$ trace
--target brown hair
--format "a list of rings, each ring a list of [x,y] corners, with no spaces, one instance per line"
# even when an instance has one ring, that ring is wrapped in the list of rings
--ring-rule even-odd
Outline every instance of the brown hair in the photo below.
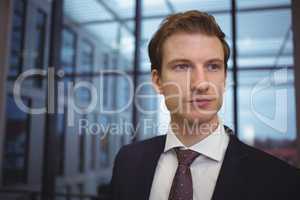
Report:
[[[230,54],[230,50],[229,46],[225,40],[225,35],[219,26],[216,22],[214,17],[205,12],[201,12],[196,10],[193,10],[182,13],[178,13],[170,15],[163,20],[159,28],[152,38],[148,46],[148,52],[151,64],[151,71],[156,69],[160,75],[163,54],[162,49],[163,45],[167,38],[176,33],[181,32],[193,33],[198,32],[205,34],[209,36],[216,36],[221,41],[223,48],[224,52],[225,72],[227,69],[227,62],[229,58]]]

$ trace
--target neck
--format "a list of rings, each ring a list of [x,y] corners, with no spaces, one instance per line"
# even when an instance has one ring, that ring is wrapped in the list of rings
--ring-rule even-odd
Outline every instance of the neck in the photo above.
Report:
[[[208,136],[213,132],[215,131],[219,124],[219,121],[217,116],[215,116],[211,119],[207,121],[203,122],[199,120],[196,120],[190,121],[186,119],[177,119],[175,116],[171,117],[171,123],[170,123],[172,130],[175,134],[178,139],[187,147],[191,146],[199,142],[204,139]]]

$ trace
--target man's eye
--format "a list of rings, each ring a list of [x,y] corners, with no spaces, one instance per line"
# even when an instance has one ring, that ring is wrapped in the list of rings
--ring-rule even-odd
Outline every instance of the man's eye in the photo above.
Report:
[[[174,69],[175,67],[175,70],[185,70],[189,68],[190,66],[187,64],[179,64],[175,65]]]
[[[208,70],[211,71],[215,71],[219,69],[220,67],[220,65],[218,64],[208,64],[207,67]]]

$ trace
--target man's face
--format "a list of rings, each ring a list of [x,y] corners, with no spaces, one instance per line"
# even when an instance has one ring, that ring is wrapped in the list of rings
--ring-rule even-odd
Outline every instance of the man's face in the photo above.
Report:
[[[217,113],[222,106],[226,75],[224,63],[224,52],[220,40],[214,36],[209,36],[199,33],[177,33],[168,37],[163,46],[163,55],[161,73],[160,75],[156,70],[152,70],[152,79],[154,84],[159,92],[164,95],[166,105],[171,114],[172,117],[177,119],[203,123],[212,121],[217,119]]]

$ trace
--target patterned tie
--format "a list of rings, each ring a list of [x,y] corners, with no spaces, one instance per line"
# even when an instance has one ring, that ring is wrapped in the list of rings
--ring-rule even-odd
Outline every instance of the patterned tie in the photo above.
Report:
[[[168,200],[192,200],[193,198],[193,189],[191,173],[190,168],[191,163],[196,159],[196,157],[200,155],[199,153],[191,150],[180,150],[179,148],[175,148],[176,154],[177,154],[178,164],[177,170],[173,180]]]

